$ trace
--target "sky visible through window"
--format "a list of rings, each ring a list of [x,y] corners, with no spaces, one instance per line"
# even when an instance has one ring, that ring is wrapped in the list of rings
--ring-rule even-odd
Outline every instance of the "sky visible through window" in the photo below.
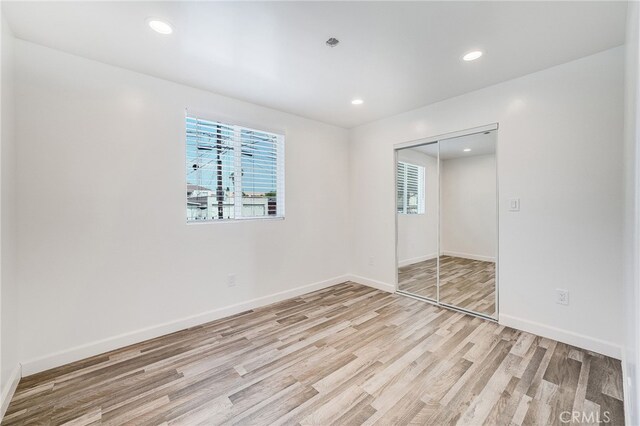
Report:
[[[222,169],[222,189],[226,194],[234,192],[235,178],[235,148],[234,135],[240,134],[242,151],[241,160],[241,172],[242,192],[250,195],[271,194],[276,192],[277,184],[277,167],[276,136],[266,133],[246,129],[236,128],[227,125],[211,122],[206,122],[207,126],[202,126],[202,120],[188,117],[186,122],[187,130],[187,183],[215,191],[219,185],[218,172]]]

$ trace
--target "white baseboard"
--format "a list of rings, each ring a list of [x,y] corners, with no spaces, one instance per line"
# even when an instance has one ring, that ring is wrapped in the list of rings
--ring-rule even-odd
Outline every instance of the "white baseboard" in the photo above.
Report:
[[[0,422],[3,419],[7,409],[18,385],[21,377],[22,377],[21,366],[19,363],[13,370],[9,379],[7,382],[6,386],[2,389],[0,397]]]
[[[499,314],[499,324],[535,334],[544,337],[598,353],[621,360],[623,348],[617,344],[555,327],[504,314]]]
[[[495,262],[497,258],[493,257],[480,255],[458,252],[452,251],[442,251],[442,255],[454,257],[458,257],[463,258],[475,260],[491,262]]]
[[[147,340],[202,324],[249,310],[257,308],[332,286],[350,280],[350,276],[344,275],[322,281],[261,297],[225,307],[218,308],[205,312],[180,319],[114,336],[29,360],[22,363],[22,371],[23,377],[93,356]]]
[[[350,274],[352,275],[348,275],[349,281],[364,285],[384,291],[391,293],[395,293],[395,286],[391,284],[386,283],[376,280],[356,275]]]
[[[630,389],[629,385],[633,379],[630,375],[628,363],[628,356],[627,351],[624,346],[622,349],[621,365],[622,369],[623,395],[623,400],[625,420],[625,425],[632,425],[632,412],[633,406],[631,399]]]
[[[433,253],[428,255],[416,257],[398,261],[398,266],[401,267],[409,265],[416,263],[422,262],[427,260],[434,259],[437,257],[437,253]]]

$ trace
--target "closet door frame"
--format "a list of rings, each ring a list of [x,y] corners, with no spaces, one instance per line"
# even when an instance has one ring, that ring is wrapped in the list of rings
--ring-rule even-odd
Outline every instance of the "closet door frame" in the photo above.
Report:
[[[409,141],[396,144],[393,147],[394,194],[395,242],[395,292],[399,294],[449,309],[491,321],[498,322],[499,314],[499,289],[500,285],[499,272],[500,268],[499,229],[499,208],[500,204],[499,181],[499,138],[496,134],[496,234],[495,296],[495,316],[483,314],[441,302],[440,297],[440,247],[441,207],[440,196],[440,141],[490,131],[497,131],[499,127],[498,123],[492,123],[486,125]],[[397,172],[398,150],[420,146],[431,143],[438,143],[438,168],[437,172],[438,180],[438,214],[437,269],[436,300],[405,292],[399,289],[398,262],[398,231],[397,196]]]

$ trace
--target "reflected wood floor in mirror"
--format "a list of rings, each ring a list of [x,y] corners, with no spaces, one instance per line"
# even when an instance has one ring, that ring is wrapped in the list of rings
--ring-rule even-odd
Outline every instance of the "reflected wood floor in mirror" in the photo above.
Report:
[[[3,425],[42,424],[56,425],[72,421],[76,425],[100,424],[169,425],[298,425],[397,425],[412,424],[435,425],[459,424],[482,425],[561,424],[561,413],[574,410],[604,419],[605,412],[613,425],[624,424],[621,363],[614,359],[423,302],[352,283],[343,284],[188,329],[23,378],[3,420]]]
[[[440,302],[452,305],[475,312],[495,317],[495,263],[450,256],[440,256]]]
[[[412,294],[428,298],[435,301],[437,297],[437,292],[436,288],[437,282],[437,260],[435,258],[427,260],[398,268],[398,289]]]
[[[458,307],[490,316],[495,316],[495,263],[450,256],[441,256],[440,301]],[[436,259],[432,259],[401,267],[398,271],[398,288],[403,291],[436,300]]]

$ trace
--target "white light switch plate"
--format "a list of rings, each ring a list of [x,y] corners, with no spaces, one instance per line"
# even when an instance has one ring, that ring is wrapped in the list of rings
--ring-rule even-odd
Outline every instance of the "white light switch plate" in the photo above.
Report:
[[[509,211],[513,212],[517,212],[520,211],[520,199],[510,199],[508,200],[509,204]]]

